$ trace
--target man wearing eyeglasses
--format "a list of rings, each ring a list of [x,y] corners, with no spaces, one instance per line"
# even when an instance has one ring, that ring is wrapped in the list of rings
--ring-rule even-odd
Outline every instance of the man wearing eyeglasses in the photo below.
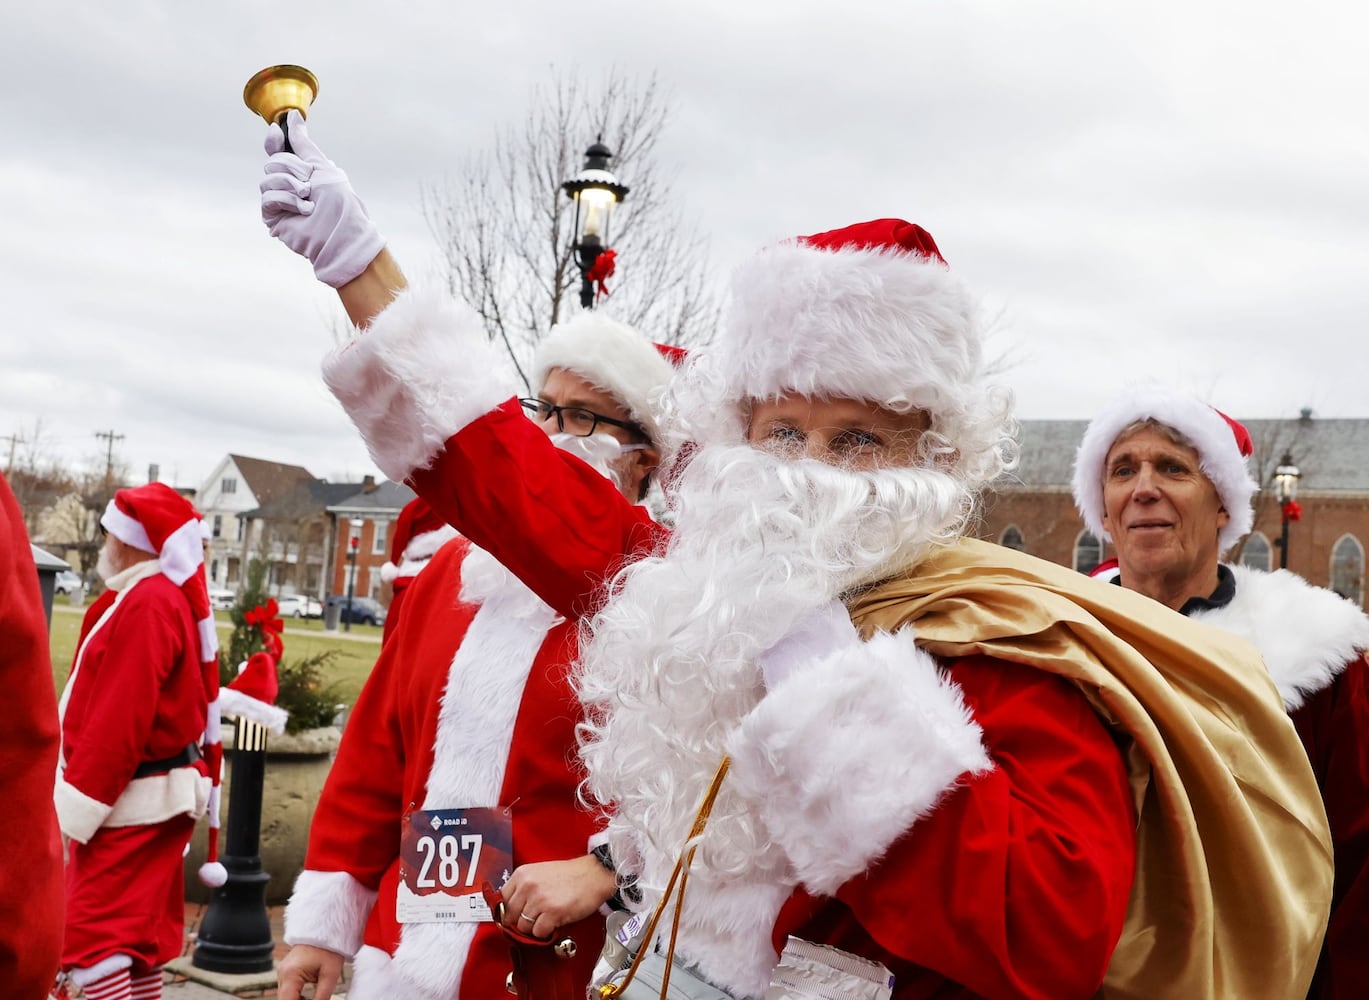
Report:
[[[312,824],[306,864],[287,908],[285,941],[293,947],[279,968],[281,1000],[296,1000],[304,983],[317,983],[316,998],[330,997],[346,958],[354,960],[349,996],[442,999],[502,996],[510,964],[508,945],[482,905],[483,923],[419,919],[398,911],[413,898],[403,871],[403,830],[416,811],[462,810],[461,820],[496,812],[512,842],[507,869],[552,864],[568,881],[567,892],[591,901],[561,932],[577,941],[577,955],[564,963],[566,995],[584,995],[603,936],[603,922],[594,909],[615,892],[615,878],[589,850],[595,817],[576,806],[575,729],[583,717],[568,676],[577,651],[577,623],[559,616],[483,551],[457,536],[440,546],[408,586],[398,627],[389,638],[353,711]],[[536,393],[520,400],[521,411],[558,445],[557,456],[578,475],[611,479],[630,502],[643,500],[659,455],[652,399],[672,375],[664,353],[631,328],[596,314],[585,314],[557,328],[537,349],[531,374]],[[551,499],[566,545],[573,545],[593,510]],[[388,364],[440,373],[445,359],[403,354],[384,351]],[[379,341],[372,330],[352,343],[352,350],[366,350]],[[537,912],[521,912],[520,931],[534,934]],[[512,403],[503,414],[526,432],[526,420]],[[423,308],[446,308],[433,298]]]

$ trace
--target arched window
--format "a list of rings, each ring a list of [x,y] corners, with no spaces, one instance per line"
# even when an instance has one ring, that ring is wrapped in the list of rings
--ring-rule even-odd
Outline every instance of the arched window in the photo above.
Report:
[[[1005,547],[1019,551],[1026,551],[1025,542],[1022,532],[1014,524],[1005,529],[1000,537],[999,544]]]
[[[1086,530],[1079,535],[1075,542],[1073,562],[1076,570],[1085,574],[1089,573],[1102,562],[1104,549],[1101,541]]]
[[[1362,607],[1363,599],[1364,552],[1362,544],[1353,535],[1347,534],[1339,539],[1333,548],[1331,561],[1330,584],[1332,590],[1356,604]]]
[[[1248,537],[1243,548],[1240,560],[1241,565],[1268,572],[1272,566],[1272,550],[1269,540],[1260,532],[1255,532]]]

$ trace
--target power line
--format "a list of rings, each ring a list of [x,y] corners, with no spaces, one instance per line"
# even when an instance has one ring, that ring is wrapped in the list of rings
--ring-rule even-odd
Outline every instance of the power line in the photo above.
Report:
[[[18,444],[27,443],[28,440],[17,434],[12,435],[0,435],[0,440],[8,440],[10,444],[9,453],[6,469],[7,474],[12,473],[16,448]]]
[[[105,478],[107,484],[111,483],[113,478],[113,465],[112,454],[115,441],[124,439],[124,434],[117,434],[112,430],[101,432],[95,432],[94,436],[98,439],[106,440],[107,444],[107,460]]]

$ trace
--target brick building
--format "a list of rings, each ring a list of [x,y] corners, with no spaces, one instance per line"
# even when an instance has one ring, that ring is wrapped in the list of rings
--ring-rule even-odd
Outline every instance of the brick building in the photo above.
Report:
[[[1255,529],[1229,558],[1267,569],[1280,565],[1281,517],[1272,486],[1274,469],[1287,458],[1301,470],[1297,499],[1303,510],[1301,521],[1289,523],[1288,567],[1315,585],[1330,587],[1364,607],[1365,544],[1369,541],[1369,419],[1316,419],[1307,410],[1296,420],[1243,420],[1256,444],[1250,467],[1262,488],[1256,499]],[[1087,423],[1082,420],[1040,420],[1021,422],[1021,464],[1014,474],[1003,479],[986,499],[985,510],[975,535],[1086,572],[1112,552],[1088,533],[1073,504],[1070,486],[1074,456]]]

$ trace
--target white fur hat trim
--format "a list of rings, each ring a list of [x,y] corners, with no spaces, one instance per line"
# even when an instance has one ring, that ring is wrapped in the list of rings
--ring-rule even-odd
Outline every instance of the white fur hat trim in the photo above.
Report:
[[[1198,399],[1156,384],[1128,388],[1088,425],[1077,452],[1072,486],[1075,502],[1088,529],[1098,538],[1112,540],[1103,527],[1104,506],[1103,483],[1107,456],[1122,430],[1138,420],[1152,419],[1182,434],[1197,450],[1201,470],[1213,484],[1230,519],[1218,536],[1220,554],[1226,554],[1254,525],[1252,498],[1259,488],[1242,456],[1234,430],[1214,408]]]
[[[631,327],[594,312],[584,312],[567,322],[557,325],[542,342],[534,355],[532,384],[540,390],[552,368],[569,370],[612,395],[624,405],[633,420],[643,428],[653,443],[660,443],[660,433],[655,417],[656,396],[672,378],[673,368],[650,341]]]

